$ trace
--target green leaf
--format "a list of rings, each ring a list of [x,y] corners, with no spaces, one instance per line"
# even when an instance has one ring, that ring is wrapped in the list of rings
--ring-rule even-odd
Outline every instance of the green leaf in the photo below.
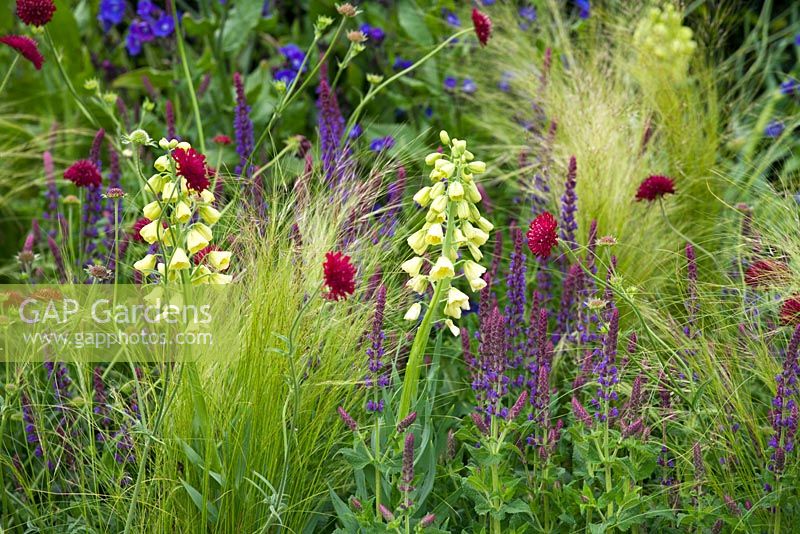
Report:
[[[212,522],[216,522],[218,518],[218,511],[215,505],[211,501],[206,502],[200,492],[183,479],[181,479],[181,482],[184,487],[197,508],[202,512],[204,503],[207,511]]]
[[[135,89],[139,90],[143,89],[142,78],[146,75],[154,87],[163,89],[171,86],[172,82],[172,74],[167,71],[159,71],[149,68],[142,68],[130,71],[117,77],[112,83],[112,87],[116,89]]]
[[[517,499],[513,501],[502,506],[501,511],[507,514],[530,514],[531,513],[529,504],[521,499]]]
[[[330,498],[339,520],[346,532],[357,532],[359,529],[358,521],[351,509],[338,495],[333,489],[333,488],[329,486],[329,492]]]
[[[225,53],[238,53],[243,47],[253,36],[253,31],[257,26],[262,17],[263,0],[238,0],[231,11],[223,29],[223,49]]]
[[[418,44],[429,45],[433,43],[433,38],[425,23],[424,15],[419,7],[411,0],[401,2],[398,6],[398,13],[399,23],[402,28],[411,39]]]

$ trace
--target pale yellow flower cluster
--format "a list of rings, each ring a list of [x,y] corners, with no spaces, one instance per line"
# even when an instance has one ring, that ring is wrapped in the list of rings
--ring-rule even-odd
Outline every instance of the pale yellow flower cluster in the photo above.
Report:
[[[689,62],[697,46],[690,28],[682,25],[682,16],[672,4],[667,4],[663,10],[655,7],[651,8],[639,22],[633,36],[633,41],[645,61],[658,64],[653,65],[667,70],[674,81],[679,82],[686,78]]]
[[[199,192],[188,190],[186,179],[178,175],[171,151],[177,148],[187,150],[191,147],[189,143],[163,139],[158,143],[167,153],[156,159],[154,166],[157,172],[148,179],[145,188],[145,196],[154,199],[143,208],[143,215],[151,221],[140,229],[140,235],[147,244],[160,243],[165,262],[154,254],[148,254],[134,264],[134,268],[144,274],[156,272],[161,275],[161,279],[169,281],[185,280],[184,272],[192,284],[229,284],[233,276],[224,273],[230,266],[232,251],[208,250],[200,262],[189,259],[211,244],[213,239],[213,227],[219,220],[222,214],[213,205],[215,198],[212,192],[207,189]]]
[[[486,172],[485,162],[474,160],[474,156],[466,147],[466,140],[450,139],[448,132],[440,131],[440,138],[444,146],[449,148],[450,154],[435,152],[424,158],[427,165],[433,167],[429,176],[433,185],[423,187],[414,196],[414,200],[420,205],[428,208],[424,224],[406,240],[415,255],[400,266],[410,277],[406,285],[421,295],[426,291],[428,284],[442,284],[442,289],[447,291],[446,295],[439,295],[444,301],[445,324],[455,336],[459,331],[452,320],[460,318],[463,310],[469,310],[469,296],[449,284],[460,270],[473,292],[483,289],[487,284],[481,277],[487,269],[478,263],[483,257],[480,247],[486,243],[493,226],[479,211],[476,205],[482,198],[474,179],[474,175]],[[404,316],[408,320],[417,320],[422,309],[421,303],[414,303]],[[431,247],[436,258],[427,275],[421,272],[427,260],[424,256]],[[459,249],[469,254],[459,259]],[[432,302],[430,306],[436,306],[439,302]]]

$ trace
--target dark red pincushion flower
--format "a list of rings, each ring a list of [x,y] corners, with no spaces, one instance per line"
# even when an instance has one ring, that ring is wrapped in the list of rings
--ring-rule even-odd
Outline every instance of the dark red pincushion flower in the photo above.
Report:
[[[144,241],[140,234],[141,229],[152,221],[146,217],[142,217],[135,222],[132,227],[132,237],[134,241],[140,242]]]
[[[644,200],[653,201],[667,194],[675,194],[674,180],[668,177],[660,175],[651,175],[642,182],[639,187],[636,194],[636,200],[640,201]]]
[[[794,295],[784,300],[780,309],[780,315],[781,321],[785,324],[796,324],[800,323],[800,295]]]
[[[17,0],[16,5],[16,12],[19,17],[25,24],[35,26],[43,26],[50,22],[56,9],[55,3],[51,0]]]
[[[78,160],[64,172],[64,177],[69,181],[73,182],[76,186],[81,187],[100,186],[102,182],[102,176],[94,163],[88,160]]]
[[[541,258],[547,258],[557,243],[557,222],[553,216],[548,212],[544,212],[535,218],[530,224],[529,229],[526,235],[528,240],[528,246],[532,253]]]
[[[328,252],[323,266],[324,285],[329,288],[329,292],[325,296],[330,300],[335,300],[346,299],[348,295],[353,294],[355,289],[355,268],[350,262],[350,257],[346,256],[339,252]]]
[[[17,35],[7,35],[0,38],[0,42],[9,46],[14,49],[26,59],[30,61],[38,71],[41,69],[44,61],[44,58],[40,52],[36,41],[30,37]]]
[[[220,135],[216,135],[213,139],[213,142],[220,145],[228,145],[232,143],[232,139],[228,136],[223,134],[218,134]]]
[[[198,152],[192,147],[187,150],[180,148],[176,148],[172,154],[177,164],[177,174],[185,178],[189,189],[200,192],[208,188],[210,184],[208,177],[209,173],[206,164],[206,157]]]
[[[752,263],[748,268],[744,275],[745,283],[749,286],[754,287],[768,285],[771,283],[779,283],[787,280],[789,274],[788,267],[785,263],[778,261],[766,259],[761,259]]]
[[[492,22],[488,15],[473,7],[472,15],[472,19],[475,32],[481,45],[486,45],[490,37],[492,29]]]

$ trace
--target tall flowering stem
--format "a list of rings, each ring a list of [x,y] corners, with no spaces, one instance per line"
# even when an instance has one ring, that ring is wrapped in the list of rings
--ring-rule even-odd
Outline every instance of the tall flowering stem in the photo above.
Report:
[[[416,255],[403,263],[401,268],[411,277],[406,285],[419,294],[425,294],[428,284],[433,285],[433,294],[415,336],[408,359],[398,414],[400,419],[409,414],[417,396],[422,359],[434,323],[442,313],[445,317],[444,324],[454,336],[461,332],[453,323],[453,319],[459,319],[463,310],[469,310],[469,297],[452,285],[459,267],[472,292],[485,288],[486,284],[482,276],[487,270],[478,263],[483,258],[480,248],[488,239],[493,225],[481,215],[476,205],[482,199],[473,175],[485,172],[485,163],[474,160],[474,155],[466,149],[466,140],[451,139],[447,132],[440,131],[440,139],[443,145],[450,148],[450,155],[434,151],[425,158],[426,165],[434,167],[429,176],[434,185],[422,187],[414,196],[414,202],[429,209],[424,224],[408,238],[407,242]],[[418,303],[405,315],[408,320],[416,320],[421,310]],[[432,262],[423,257],[430,247],[434,248],[437,259]],[[432,263],[428,274],[421,274],[422,266]],[[460,260],[458,250],[464,246],[468,252]]]

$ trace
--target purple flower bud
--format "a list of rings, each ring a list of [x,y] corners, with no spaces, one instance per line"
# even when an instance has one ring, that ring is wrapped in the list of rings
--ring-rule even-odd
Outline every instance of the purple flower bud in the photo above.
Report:
[[[397,424],[397,433],[402,433],[406,431],[415,421],[417,417],[417,412],[412,412]]]
[[[405,438],[404,443],[400,484],[398,485],[398,489],[403,492],[409,492],[414,490],[413,482],[414,476],[414,442],[415,438],[413,433],[408,433]]]
[[[521,412],[528,398],[528,390],[523,390],[509,412],[508,417],[509,421],[517,418]]]
[[[436,518],[434,514],[430,513],[423,516],[423,517],[420,521],[420,525],[422,528],[426,528],[431,526],[435,521]]]
[[[484,435],[488,435],[490,431],[488,426],[483,416],[476,412],[472,412],[471,417],[478,430]]]
[[[354,432],[358,431],[358,426],[355,420],[340,406],[337,409],[340,416],[342,420],[349,429]]]
[[[584,424],[585,426],[590,427],[592,426],[592,418],[577,398],[573,396],[571,401],[573,413],[576,419]]]
[[[363,509],[363,507],[360,500],[355,497],[351,497],[350,502],[352,506],[357,512],[361,512]]]
[[[699,480],[704,476],[705,472],[705,467],[701,448],[699,442],[695,442],[693,446],[693,461],[694,473],[695,479]]]
[[[391,522],[394,521],[395,517],[393,513],[386,506],[380,503],[378,507],[380,512],[383,517],[387,522]]]

